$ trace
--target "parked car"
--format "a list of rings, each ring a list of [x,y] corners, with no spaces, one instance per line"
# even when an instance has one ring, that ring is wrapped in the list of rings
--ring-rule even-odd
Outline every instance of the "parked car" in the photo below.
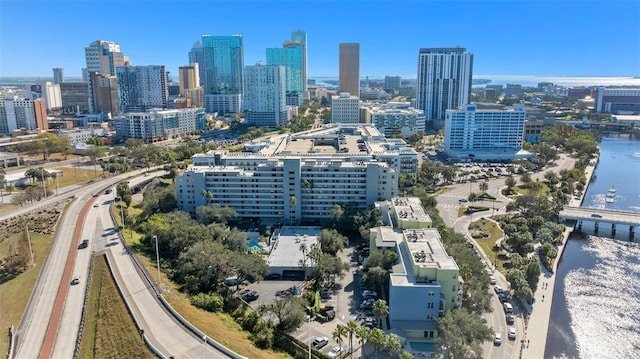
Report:
[[[592,216],[590,217],[598,218],[602,218],[602,215],[594,213],[590,215]]]
[[[515,318],[513,314],[508,314],[506,317],[506,323],[510,325],[514,324],[515,320]]]
[[[494,336],[494,345],[498,345],[497,346],[501,345],[502,341],[502,334],[496,332]]]
[[[110,188],[106,190],[105,193],[106,194],[108,194],[112,193],[112,188],[111,190]]]
[[[466,203],[469,201],[465,198],[460,198],[459,201],[459,203]]]
[[[491,285],[495,285],[496,283],[496,278],[492,275],[488,278],[490,278],[490,283]]]
[[[508,338],[511,340],[515,340],[517,335],[516,329],[512,327],[509,328]]]
[[[366,290],[366,289],[361,292],[363,298],[377,298],[377,294],[375,291],[371,290]]]
[[[247,302],[250,302],[258,299],[260,294],[255,291],[250,291],[241,295],[241,298]]]
[[[503,290],[501,286],[497,285],[494,288],[495,293],[499,295],[499,294],[503,292]]]
[[[329,357],[336,357],[340,355],[342,351],[342,348],[338,346],[332,348],[330,352],[328,353]]]
[[[318,337],[312,342],[312,346],[317,349],[321,349],[322,348],[328,344],[328,338],[326,337]]]
[[[509,300],[509,296],[508,293],[504,292],[500,292],[502,293],[498,294],[498,297],[501,303],[504,303],[508,301]]]

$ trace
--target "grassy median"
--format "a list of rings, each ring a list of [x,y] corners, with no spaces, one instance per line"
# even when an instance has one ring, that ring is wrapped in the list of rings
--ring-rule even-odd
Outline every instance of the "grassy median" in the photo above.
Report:
[[[79,352],[79,358],[156,358],[155,354],[149,350],[139,334],[135,324],[129,313],[112,277],[107,265],[105,255],[95,257],[89,292],[89,300],[86,307],[85,325]]]

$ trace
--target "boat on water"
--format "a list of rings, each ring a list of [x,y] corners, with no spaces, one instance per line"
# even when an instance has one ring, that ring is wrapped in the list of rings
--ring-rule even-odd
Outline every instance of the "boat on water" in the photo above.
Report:
[[[611,198],[615,197],[615,193],[611,192],[610,192],[606,194],[606,197]]]
[[[609,194],[613,194],[616,193],[617,190],[613,187],[609,189],[608,192]]]
[[[606,203],[613,203],[615,201],[613,197],[609,197],[609,195],[605,200]]]

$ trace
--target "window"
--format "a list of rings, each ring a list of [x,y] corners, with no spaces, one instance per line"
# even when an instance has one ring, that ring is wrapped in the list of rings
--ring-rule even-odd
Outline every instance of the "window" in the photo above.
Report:
[[[427,302],[427,307],[428,309],[432,309],[434,308],[434,304],[433,302],[429,302],[428,304]]]

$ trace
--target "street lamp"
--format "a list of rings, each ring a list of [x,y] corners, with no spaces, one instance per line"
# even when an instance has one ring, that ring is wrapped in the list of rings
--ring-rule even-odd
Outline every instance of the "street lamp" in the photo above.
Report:
[[[311,321],[311,315],[308,315],[308,351],[309,359],[311,359],[312,358],[311,343],[310,329]]]
[[[155,242],[156,256],[157,265],[158,279],[158,284],[159,286],[161,282],[160,279],[160,274],[159,255],[159,248],[158,243],[157,236],[154,235],[153,238]],[[204,337],[206,338],[206,336]],[[206,343],[206,339],[205,340]]]
[[[203,337],[203,341],[204,357],[206,359],[207,357],[207,350],[206,345],[207,341],[207,337],[205,334]]]

